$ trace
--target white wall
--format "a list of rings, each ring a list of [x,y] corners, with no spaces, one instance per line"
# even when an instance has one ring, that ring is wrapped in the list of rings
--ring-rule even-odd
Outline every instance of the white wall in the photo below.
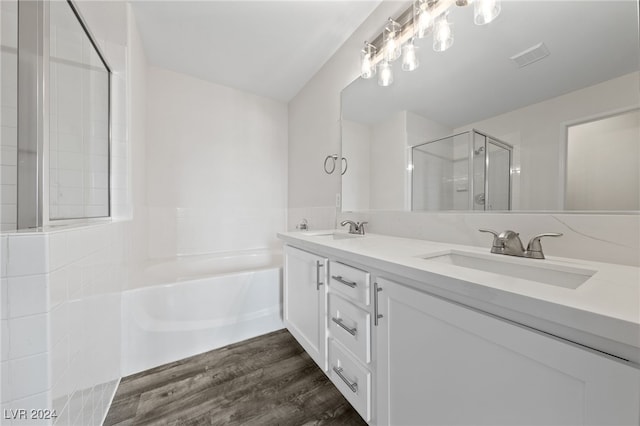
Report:
[[[603,119],[569,127],[568,132],[567,164],[566,208],[570,210],[640,210],[640,109]]]
[[[286,227],[287,167],[287,106],[282,103],[166,70],[149,68],[147,79],[147,195],[149,222],[149,254],[152,258],[280,246],[275,234]]]
[[[565,156],[566,128],[568,124],[585,121],[597,117],[601,117],[639,104],[638,94],[640,90],[640,73],[633,73],[497,116],[454,129],[457,133],[474,127],[514,146],[517,153],[513,166],[521,170],[518,180],[514,180],[515,193],[513,210],[561,210],[564,206],[562,187],[565,178],[562,160]]]
[[[342,120],[342,156],[347,159],[348,163],[347,171],[342,178],[342,208],[346,211],[368,210],[370,205],[370,157],[372,132],[370,126],[347,120]]]
[[[402,111],[392,115],[382,122],[372,125],[372,133],[370,155],[370,180],[371,184],[370,195],[370,210],[387,209],[401,210],[405,208],[407,181],[406,171],[407,161],[407,127],[406,112]]]
[[[340,149],[339,121],[340,117],[340,92],[359,75],[358,55],[363,41],[379,34],[381,26],[389,16],[396,16],[410,4],[387,0],[382,3],[289,104],[289,229],[293,229],[301,214],[317,215],[325,225],[335,201],[335,194],[341,190],[338,176],[326,176],[322,170],[322,162],[325,156]],[[561,231],[566,233],[565,237],[546,242],[545,251],[550,254],[636,265],[640,262],[640,216],[636,214],[616,215],[559,214],[495,214],[489,213],[457,214],[422,214],[396,211],[367,214],[340,215],[338,219],[349,217],[370,220],[369,230],[376,232],[483,246],[490,243],[479,238],[475,229],[481,227],[511,228],[525,235],[535,232]],[[637,102],[637,91],[631,91],[627,94]],[[584,99],[583,106],[588,109],[589,99]],[[533,163],[542,161],[539,156],[532,159]],[[603,92],[597,91],[592,96],[602,96]],[[315,216],[310,216],[312,225]]]

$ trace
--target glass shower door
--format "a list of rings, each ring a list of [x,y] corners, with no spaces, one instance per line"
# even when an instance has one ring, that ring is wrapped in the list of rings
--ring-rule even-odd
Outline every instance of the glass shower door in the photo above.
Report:
[[[412,183],[412,211],[431,211],[468,210],[468,133],[459,135],[453,136],[414,146],[412,150],[412,162],[413,166]]]
[[[510,173],[511,155],[511,151],[497,141],[488,137],[487,140],[487,192],[485,210],[510,210],[510,194],[511,178]]]

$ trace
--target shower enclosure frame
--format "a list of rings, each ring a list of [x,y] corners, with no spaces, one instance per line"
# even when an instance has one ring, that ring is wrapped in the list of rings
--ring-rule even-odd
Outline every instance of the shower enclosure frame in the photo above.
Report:
[[[411,173],[409,193],[410,195],[410,211],[418,211],[414,209],[414,201],[415,173],[413,173],[414,162],[413,153],[414,148],[421,146],[453,138],[467,134],[469,135],[467,152],[469,160],[468,163],[468,190],[469,194],[467,211],[477,211],[473,209],[474,201],[475,186],[473,172],[474,143],[473,134],[479,134],[485,138],[484,145],[484,188],[485,202],[483,212],[494,210],[486,210],[486,202],[489,198],[490,189],[487,174],[490,164],[487,146],[488,143],[492,143],[506,150],[509,154],[508,204],[507,211],[511,211],[512,207],[513,171],[513,146],[483,131],[473,128],[467,130],[425,142],[409,146],[409,158]],[[488,138],[493,142],[487,142]]]
[[[17,158],[17,230],[36,229],[51,225],[66,225],[78,223],[100,222],[111,218],[111,162],[112,140],[112,70],[85,20],[72,0],[64,1],[70,8],[106,70],[107,76],[107,215],[99,217],[84,217],[57,219],[51,219],[49,212],[49,161],[50,75],[50,0],[18,1],[18,74],[17,91],[18,95]]]

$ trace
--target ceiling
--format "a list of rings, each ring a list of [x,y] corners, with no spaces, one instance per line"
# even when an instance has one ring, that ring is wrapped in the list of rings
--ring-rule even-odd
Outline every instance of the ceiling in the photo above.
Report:
[[[132,4],[137,24],[149,63],[153,65],[193,76],[205,80],[285,102],[291,100],[299,91],[360,25],[379,4],[380,0],[352,0],[226,1],[213,0],[203,1],[161,1],[133,0]]]
[[[452,7],[450,15],[455,38],[452,48],[438,54],[431,49],[432,37],[418,40],[420,67],[412,72],[401,72],[399,61],[393,63],[394,83],[388,87],[379,87],[375,79],[358,79],[342,93],[343,118],[370,124],[383,120],[394,112],[408,110],[454,128],[459,127],[636,71],[639,67],[638,4],[636,0],[566,1],[502,1],[502,13],[494,23],[483,26],[473,25],[473,7]],[[543,41],[550,51],[550,56],[523,68],[519,68],[508,58]]]

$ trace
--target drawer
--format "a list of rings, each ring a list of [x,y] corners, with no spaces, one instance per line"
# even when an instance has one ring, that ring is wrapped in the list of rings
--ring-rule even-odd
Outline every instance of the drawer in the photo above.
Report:
[[[353,353],[357,359],[364,363],[369,363],[371,360],[371,343],[370,314],[366,311],[357,307],[352,303],[335,294],[329,294],[329,316],[328,321],[331,335]]]
[[[329,283],[329,287],[339,293],[356,302],[368,306],[370,302],[369,292],[370,282],[370,273],[344,264],[339,262],[330,261],[329,270],[330,279]]]
[[[350,356],[346,350],[334,339],[330,339],[329,358],[329,376],[332,381],[358,413],[359,413],[366,422],[370,421],[371,415],[372,383],[371,372]]]

